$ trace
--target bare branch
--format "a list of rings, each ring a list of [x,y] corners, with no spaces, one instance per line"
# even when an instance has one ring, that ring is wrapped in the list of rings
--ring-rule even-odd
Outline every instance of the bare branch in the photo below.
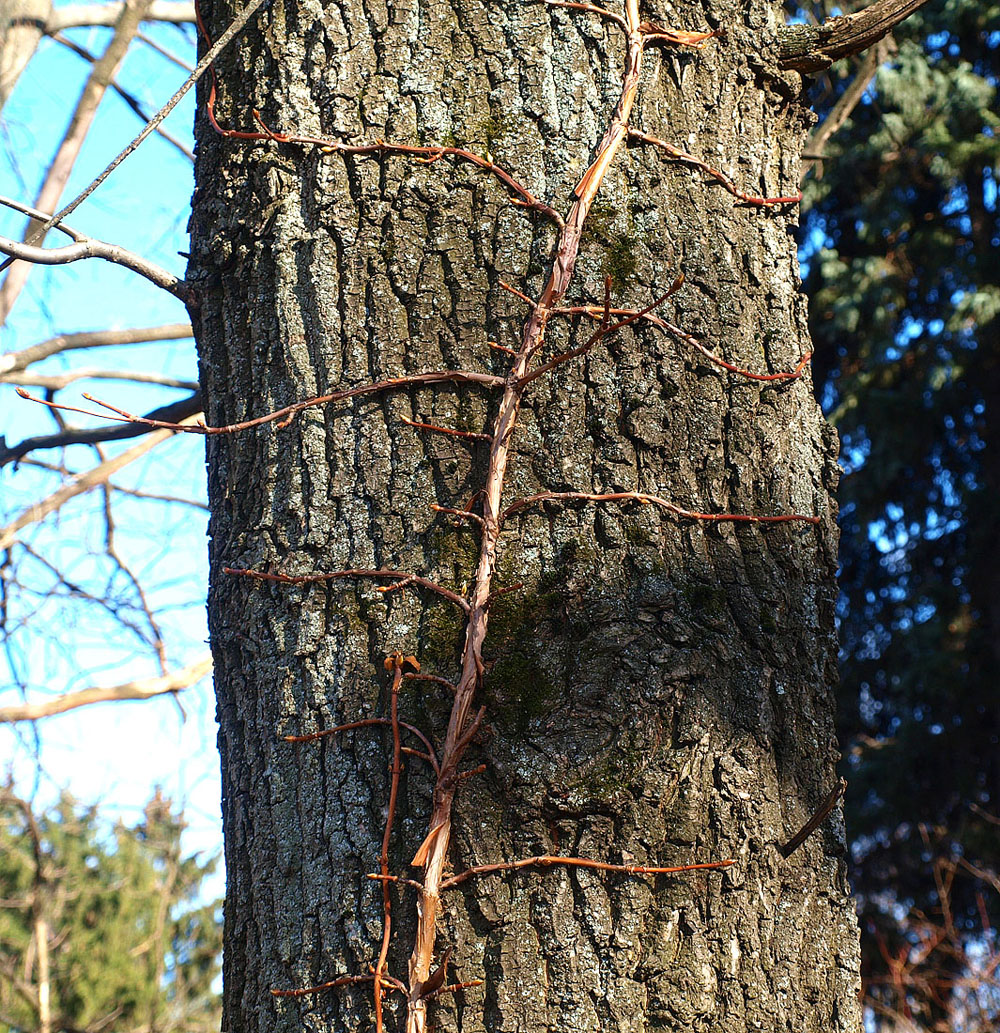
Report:
[[[190,63],[179,57],[171,51],[164,47],[160,43],[143,32],[138,32],[136,38],[151,49],[158,53],[169,61],[182,69],[187,73],[193,72],[193,67]]]
[[[166,675],[133,681],[110,687],[93,687],[70,693],[45,701],[0,708],[0,723],[40,719],[96,703],[127,700],[142,700],[168,693],[175,693],[193,685],[209,674],[213,666],[211,653],[206,653],[193,663]]]
[[[73,4],[62,7],[52,12],[45,24],[45,32],[50,35],[69,28],[85,26],[113,26],[120,17],[124,4],[120,2],[104,4]],[[157,21],[178,24],[193,23],[195,19],[194,3],[189,0],[153,0],[142,21]]]
[[[38,374],[23,372],[0,374],[0,383],[9,383],[14,385],[40,387],[53,391],[60,390],[80,380],[113,380],[152,384],[196,392],[200,387],[196,381],[184,380],[149,372],[81,368],[62,374]]]
[[[822,123],[815,128],[808,138],[804,151],[800,183],[817,162],[822,162],[826,145],[845,123],[852,113],[883,62],[897,49],[892,38],[879,42],[864,58],[854,78]]]
[[[45,248],[26,244],[4,237],[0,237],[0,252],[30,264],[53,265],[62,265],[89,258],[100,258],[132,270],[183,301],[189,297],[189,291],[185,282],[155,264],[119,246],[91,238],[58,248]]]
[[[186,283],[154,263],[121,247],[92,238],[65,225],[59,225],[59,229],[74,240],[73,244],[50,249],[0,237],[0,252],[32,264],[59,265],[93,257],[101,258],[132,270],[186,303],[190,293]],[[0,204],[30,215],[36,223],[51,217],[47,213],[7,197],[0,196]],[[10,309],[2,310],[3,291],[15,280],[13,271],[0,290],[0,322],[5,318]]]
[[[270,140],[282,144],[296,144],[317,147],[326,152],[362,157],[394,155],[413,158],[424,164],[431,164],[446,156],[472,164],[498,178],[513,194],[512,203],[523,208],[536,211],[553,221],[561,229],[564,225],[564,219],[553,207],[540,200],[488,155],[484,157],[464,148],[453,146],[421,146],[393,143],[378,139],[372,143],[350,144],[330,138],[289,134],[273,131],[264,124],[258,111],[252,112],[263,132],[246,132],[222,128],[214,116],[214,91],[206,108],[213,126],[220,135],[231,138],[254,141]]]
[[[787,196],[767,197],[754,195],[739,189],[725,173],[696,157],[660,138],[635,129],[628,129],[629,138],[655,146],[665,152],[670,158],[698,168],[715,179],[740,202],[757,207],[771,207],[780,205],[798,203],[801,199],[801,194]]]
[[[79,475],[51,495],[24,511],[9,524],[0,529],[0,551],[7,549],[16,541],[18,532],[25,527],[38,522],[59,509],[73,498],[105,483],[115,473],[173,435],[172,430],[162,430],[149,434],[144,440],[118,455]],[[200,413],[187,419],[192,421],[200,417]]]
[[[608,310],[610,315],[630,315],[639,316],[651,325],[661,328],[671,335],[696,349],[712,363],[730,372],[751,380],[764,383],[777,383],[801,378],[812,356],[811,350],[804,354],[793,369],[769,374],[759,374],[729,362],[717,355],[713,351],[692,335],[687,333],[672,323],[648,312],[642,313],[635,310],[613,308]],[[554,310],[555,314],[566,316],[582,315],[595,320],[602,318],[603,309],[599,306],[585,305],[561,307]]]
[[[928,0],[878,0],[854,14],[830,19],[817,26],[796,24],[783,27],[778,34],[779,64],[781,68],[808,74],[822,70],[835,61],[871,47],[885,36],[897,25],[923,6]]]
[[[410,573],[381,568],[377,569],[356,569],[301,575],[290,575],[237,568],[224,567],[223,572],[229,575],[248,577],[254,579],[297,585],[316,583],[340,579],[356,578],[391,579],[396,580],[397,584],[382,587],[376,590],[385,593],[413,584],[442,596],[467,613],[471,610],[468,601],[457,593],[428,579]]]
[[[112,346],[184,339],[193,335],[190,323],[178,322],[153,327],[81,332],[56,336],[18,351],[0,355],[0,375],[26,369],[30,365],[52,355],[75,349]]]
[[[120,9],[113,36],[103,55],[93,64],[65,134],[50,165],[35,201],[36,207],[47,211],[56,207],[65,187],[107,88],[117,73],[151,0],[127,0]],[[5,322],[30,273],[30,265],[13,265],[0,289],[0,324]],[[25,242],[36,240],[41,244],[49,226],[33,221],[28,227],[23,238]],[[4,253],[20,258],[25,256],[3,247]]]
[[[12,446],[7,446],[5,440],[0,435],[0,468],[35,450],[63,447],[74,444],[92,444],[135,437],[149,433],[152,427],[169,433],[182,432],[190,427],[196,428],[201,415],[202,399],[199,391],[179,401],[152,411],[140,421],[119,423],[109,427],[87,428],[71,428],[54,434],[37,436],[25,439]]]
[[[299,413],[308,409],[363,396],[410,387],[418,387],[446,383],[474,383],[493,388],[504,387],[505,379],[494,375],[462,370],[443,370],[405,376],[347,389],[304,400],[255,418],[227,425],[215,426],[192,424],[188,421],[176,422],[158,418],[153,412],[147,416],[138,416],[85,393],[85,398],[109,411],[101,413],[51,402],[32,396],[20,388],[16,389],[21,397],[58,411],[75,412],[135,426],[131,434],[142,433],[147,429],[162,429],[206,435],[232,434],[272,423],[281,428],[287,427]],[[0,452],[0,466],[4,462]]]

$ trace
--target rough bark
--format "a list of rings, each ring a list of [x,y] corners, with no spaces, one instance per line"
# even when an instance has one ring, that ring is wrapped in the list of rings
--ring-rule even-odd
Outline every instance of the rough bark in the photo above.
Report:
[[[445,896],[437,947],[455,947],[447,979],[486,983],[430,1004],[436,1029],[473,1031],[857,1031],[858,948],[838,816],[784,861],[779,850],[832,789],[837,752],[832,723],[835,444],[803,380],[763,385],[724,372],[658,329],[631,326],[532,385],[522,407],[504,499],[548,491],[644,491],[701,511],[818,514],[821,525],[706,525],[633,504],[541,506],[512,517],[501,539],[496,587],[525,583],[491,605],[483,691],[487,724],[466,759],[488,770],[460,785],[450,855],[454,869],[537,854],[577,854],[615,863],[676,864],[735,857],[727,871],[657,878],[555,869],[473,878]],[[474,386],[442,387],[383,394],[302,414],[290,427],[209,438],[212,578],[210,608],[223,762],[227,866],[224,1028],[234,1032],[373,1029],[370,983],[291,1000],[270,993],[370,971],[381,944],[382,891],[375,881],[389,790],[390,736],[367,727],[321,743],[286,744],[278,738],[387,713],[384,655],[413,652],[428,672],[457,680],[463,615],[444,600],[344,581],[298,587],[227,577],[223,566],[301,573],[384,566],[421,573],[463,593],[477,563],[476,527],[456,527],[429,505],[462,506],[483,484],[482,446],[415,430],[400,418],[489,431],[498,396]],[[511,206],[500,183],[468,166],[325,154],[317,148],[220,139],[200,117],[191,273],[200,294],[194,316],[209,423],[238,421],[340,387],[451,366],[504,375],[511,361],[486,341],[517,347],[528,308],[500,287],[503,280],[537,298],[546,280],[556,228]],[[274,131],[415,144],[458,144],[491,156],[564,215],[619,99],[625,47],[620,28],[591,14],[530,3],[307,2],[273,5],[218,68],[220,121],[250,131],[255,107]],[[568,300],[599,304],[606,272],[615,276],[614,303],[642,307],[685,272],[668,317],[733,362],[764,373],[792,368],[808,348],[789,209],[743,207],[702,173],[639,144],[618,153],[589,219]],[[794,194],[807,113],[793,83],[776,70],[777,8],[723,2],[645,13],[674,28],[728,30],[704,51],[648,50],[632,125],[704,158],[754,194]],[[408,757],[389,856],[400,873],[426,835],[433,781],[418,760]],[[452,702],[438,685],[404,682],[400,715],[440,741]],[[404,979],[415,928],[413,894],[394,893],[389,971]],[[546,356],[583,342],[593,326],[553,320]],[[400,997],[387,997],[387,1028],[401,1028]],[[232,11],[202,4],[216,34]]]

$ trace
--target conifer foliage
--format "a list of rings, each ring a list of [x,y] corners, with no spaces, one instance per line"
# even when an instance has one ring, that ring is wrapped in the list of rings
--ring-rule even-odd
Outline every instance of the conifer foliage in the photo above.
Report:
[[[850,759],[849,830],[853,838],[854,882],[861,903],[871,1004],[926,1029],[995,1029],[998,998],[994,975],[982,1004],[961,1003],[972,957],[993,957],[1000,909],[1000,704],[1000,509],[1000,223],[998,215],[1000,4],[950,0],[925,7],[895,31],[895,52],[875,77],[806,185],[803,242],[806,250],[817,390],[842,437],[842,673],[840,726]],[[852,68],[816,84],[831,109],[851,83]]]
[[[197,1033],[219,1029],[218,999],[212,988],[219,970],[221,931],[217,903],[202,903],[200,887],[217,862],[183,855],[179,839],[185,823],[158,790],[146,807],[143,821],[131,828],[120,821],[110,832],[97,807],[82,807],[66,794],[52,810],[36,816],[28,804],[8,789],[0,798],[0,1029],[3,1033],[120,1030]]]

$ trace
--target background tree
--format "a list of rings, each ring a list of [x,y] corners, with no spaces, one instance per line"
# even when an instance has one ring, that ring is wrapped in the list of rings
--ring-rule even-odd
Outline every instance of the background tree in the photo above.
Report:
[[[993,1029],[1000,1006],[1000,989],[986,962],[997,949],[994,930],[1000,917],[998,807],[1000,788],[1000,633],[997,493],[1000,488],[996,419],[1000,403],[1000,225],[997,211],[999,6],[991,3],[932,4],[895,30],[895,55],[859,97],[849,74],[826,81],[825,109],[852,97],[856,105],[808,182],[802,235],[809,265],[810,326],[818,351],[813,365],[818,390],[840,435],[847,474],[842,484],[841,733],[850,748],[848,807],[854,846],[853,880],[862,907],[867,977],[875,1003],[928,1029],[969,1007],[969,977],[979,972],[981,1011],[948,1028]],[[927,928],[959,950],[928,950]],[[913,978],[908,985],[898,979],[901,963]]]
[[[95,807],[82,808],[67,795],[49,812],[38,815],[8,787],[0,798],[0,1030],[62,1031],[141,1030],[162,1033],[219,1029],[218,996],[213,991],[222,943],[217,903],[199,901],[202,883],[217,863],[183,855],[180,844],[182,820],[172,813],[171,802],[157,793],[146,806],[145,821],[132,828],[119,822],[110,833]]]

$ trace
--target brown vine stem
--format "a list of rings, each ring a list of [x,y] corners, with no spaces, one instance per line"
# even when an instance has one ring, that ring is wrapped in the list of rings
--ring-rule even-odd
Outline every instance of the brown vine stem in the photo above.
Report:
[[[559,866],[638,875],[675,874],[698,870],[713,870],[729,867],[736,863],[734,859],[672,867],[633,865],[617,865],[576,857],[564,857],[552,855],[540,855],[512,862],[505,862],[475,866],[443,881],[441,885],[442,890],[452,888],[472,877],[532,867],[546,867]]]
[[[704,513],[688,510],[660,497],[638,492],[588,493],[584,492],[544,492],[515,501],[505,509],[501,517],[501,524],[510,516],[520,511],[545,502],[562,502],[585,501],[596,502],[619,501],[635,501],[641,504],[659,506],[680,517],[705,522],[732,522],[762,524],[797,522],[816,524],[820,522],[820,517],[800,514],[784,514],[769,516],[729,513]]]
[[[391,725],[392,721],[386,718],[369,718],[351,722],[315,732],[297,735],[286,735],[281,737],[282,741],[292,743],[305,743],[315,741],[352,730],[368,727]],[[398,721],[399,727],[405,729],[418,738],[423,743],[427,750],[426,754],[403,747],[403,751],[427,760],[437,774],[439,767],[433,746],[427,738],[417,727],[402,721]],[[414,677],[408,673],[403,676],[407,678]]]
[[[593,162],[575,189],[576,199],[561,229],[555,255],[546,286],[530,313],[522,333],[521,344],[508,376],[495,422],[483,495],[483,519],[479,559],[470,595],[462,667],[441,758],[441,776],[435,788],[428,836],[418,855],[425,861],[423,887],[418,897],[418,928],[410,960],[406,1033],[426,1033],[426,987],[432,963],[443,871],[450,842],[451,815],[460,760],[469,742],[470,709],[483,673],[482,649],[488,626],[492,579],[496,566],[501,520],[501,501],[512,439],[532,359],[542,347],[548,321],[565,296],[575,269],[584,224],[609,166],[627,136],[628,124],[639,85],[644,41],[637,0],[626,0],[624,14],[627,49],[621,95]]]
[[[394,378],[329,393],[304,400],[249,420],[218,426],[173,423],[140,416],[119,408],[86,393],[83,397],[108,411],[103,413],[72,406],[54,403],[34,396],[21,387],[15,389],[20,397],[52,409],[78,413],[92,417],[160,429],[206,435],[233,434],[274,422],[284,429],[301,412],[307,409],[387,391],[445,383],[476,384],[491,388],[502,388],[505,383],[504,377],[464,370],[440,370]]]
[[[757,207],[769,207],[800,202],[802,198],[801,192],[791,196],[775,197],[764,197],[750,194],[739,189],[726,174],[700,159],[653,135],[634,129],[628,129],[629,138],[652,145],[662,150],[671,158],[702,170],[717,181],[740,202]]]
[[[404,663],[408,663],[419,671],[419,665],[413,657],[405,657],[398,651],[385,660],[386,669],[392,671],[392,682],[390,692],[390,719],[393,741],[390,794],[380,857],[380,870],[383,877],[389,876],[389,847],[397,802],[400,777],[402,772],[400,728],[398,714],[398,698]],[[391,933],[391,897],[388,882],[384,877],[382,883],[383,905],[383,931],[381,949],[374,973],[373,989],[376,1024],[376,1033],[382,1033],[383,1027],[382,1004],[382,984],[386,966]]]
[[[642,320],[664,330],[669,334],[696,349],[712,363],[732,373],[754,381],[769,383],[800,379],[813,354],[811,350],[804,354],[793,369],[770,374],[759,374],[729,362],[714,353],[699,340],[668,321],[647,311],[639,312],[635,310],[620,308],[607,309],[609,315],[624,315],[641,316]],[[553,314],[570,317],[580,315],[596,320],[603,318],[605,311],[603,307],[590,305],[561,307]]]
[[[470,609],[469,603],[460,595],[428,579],[407,572],[384,569],[350,569],[341,571],[303,575],[290,575],[266,572],[249,569],[224,567],[223,572],[228,575],[242,576],[258,580],[300,585],[349,578],[370,578],[374,579],[387,578],[397,579],[408,586],[417,585],[444,597],[464,611],[468,613]],[[388,586],[381,591],[390,590],[397,586]]]

